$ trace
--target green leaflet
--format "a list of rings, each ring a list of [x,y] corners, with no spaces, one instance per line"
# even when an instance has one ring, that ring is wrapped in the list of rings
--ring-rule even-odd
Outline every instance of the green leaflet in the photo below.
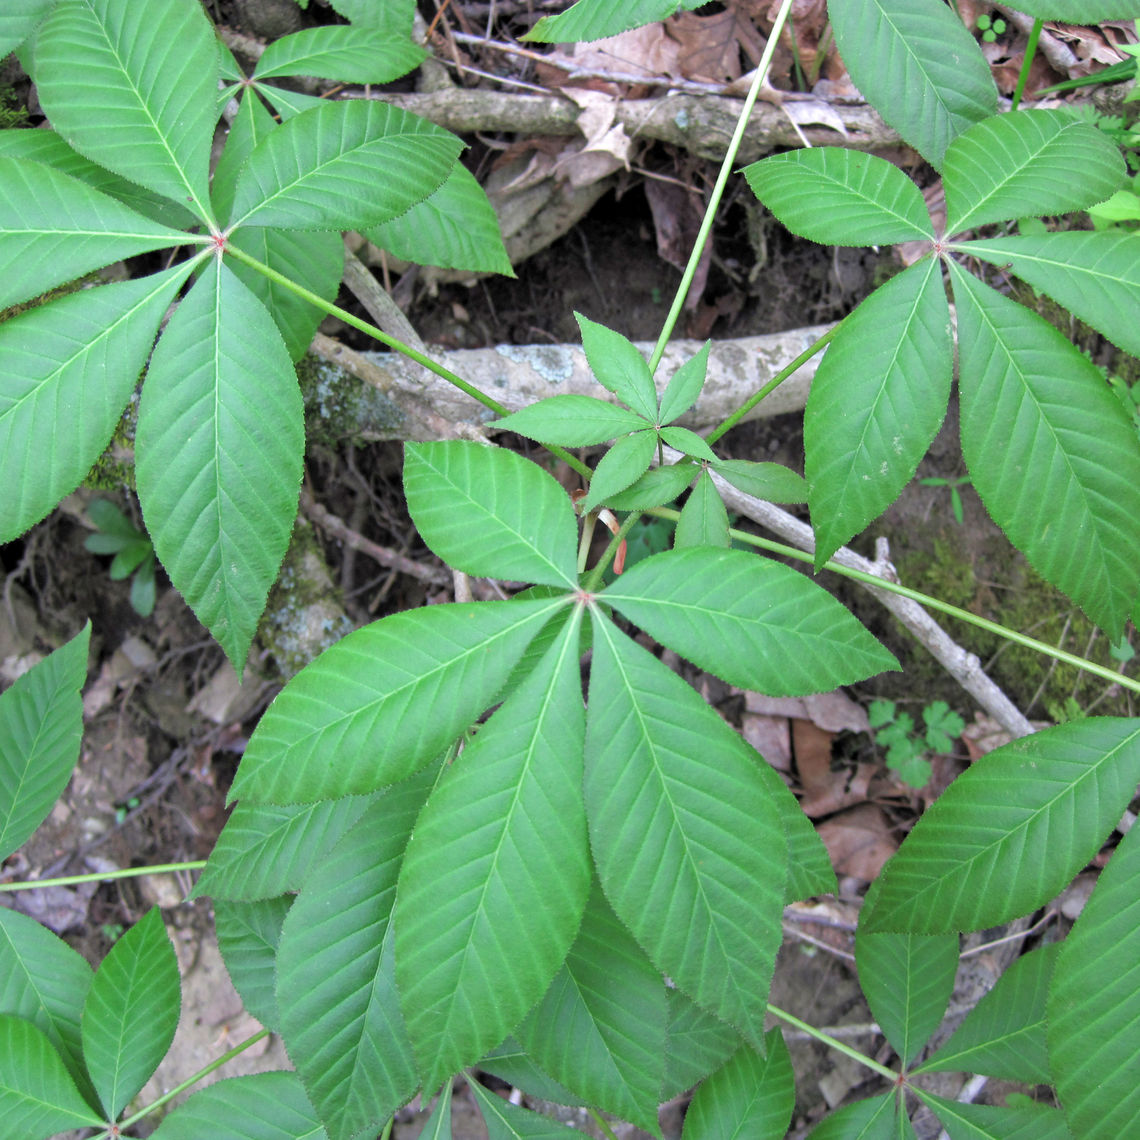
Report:
[[[810,1140],[913,1140],[915,1133],[905,1112],[900,1109],[895,1094],[889,1093],[855,1102],[832,1113],[810,1133]]]
[[[43,1032],[30,1022],[7,1014],[0,1014],[0,1110],[3,1114],[5,1130],[12,1136],[43,1136],[67,1129],[87,1126],[98,1127],[104,1123],[103,1119],[84,1102],[58,1055]]]
[[[0,156],[0,238],[4,241],[7,270],[0,284],[0,309],[28,300],[112,262],[135,254],[179,244],[188,239],[184,233],[150,221],[81,181],[42,163]]]
[[[877,156],[837,146],[790,152],[765,158],[746,167],[743,171],[756,197],[793,233],[823,244],[859,246],[934,238],[933,228],[923,198],[915,184],[895,165]]]
[[[950,262],[958,315],[962,445],[973,483],[994,519],[1042,575],[1075,600],[1111,637],[1118,637],[1140,588],[1140,537],[1133,521],[1140,516],[1140,443],[1125,411],[1109,391],[1098,371],[1056,330],[1034,314],[968,276]]]
[[[217,257],[212,259],[170,320],[154,353],[139,408],[136,469],[139,497],[156,552],[174,584],[241,673],[267,595],[286,551],[295,516],[303,459],[303,405],[290,359],[266,309]]]
[[[607,497],[607,503],[615,510],[642,510],[670,503],[680,495],[693,481],[699,470],[697,466],[687,463],[651,468],[625,490]]]
[[[1046,1046],[1046,1000],[1060,944],[1038,948],[1014,961],[1005,971],[992,990],[984,996],[946,1043],[914,1072],[964,1070],[1031,1084],[1052,1082]]]
[[[674,425],[661,428],[660,437],[665,444],[691,457],[711,463],[716,461],[717,457],[703,438],[698,434],[683,427]]]
[[[832,1],[828,9],[836,41],[856,86],[888,122],[935,167],[941,169],[944,153],[953,139],[973,124],[997,112],[997,94],[990,70],[975,41],[955,13],[939,0],[871,0],[863,5]]]
[[[408,37],[412,34],[415,0],[387,0],[379,5],[373,0],[330,0],[331,6],[355,26],[379,29],[390,35]]]
[[[514,1105],[492,1093],[468,1075],[467,1081],[481,1112],[487,1128],[489,1140],[564,1140],[568,1136],[584,1136],[581,1132],[540,1114]]]
[[[953,141],[946,152],[944,174],[947,214],[946,233],[950,235],[994,222],[1021,217],[1063,214],[1086,208],[1106,199],[1124,183],[1126,170],[1116,143],[1090,123],[1076,120],[1070,112],[1061,109],[1020,111],[995,116],[971,127]]]
[[[515,276],[493,207],[478,180],[458,161],[443,183],[424,200],[413,205],[404,213],[365,232],[369,240],[399,258],[420,264]]]
[[[437,756],[493,703],[522,651],[562,603],[560,599],[534,600],[436,606],[386,617],[345,637],[293,677],[255,728],[237,774],[229,798],[290,804],[370,792],[407,777]]]
[[[804,479],[789,468],[781,464],[769,462],[755,462],[744,460],[718,460],[713,466],[714,471],[737,489],[755,497],[778,503],[801,503],[807,501],[807,485]]]
[[[546,471],[513,452],[464,441],[452,441],[405,445],[404,483],[410,514],[426,544],[449,565],[472,574],[571,588],[577,583],[576,559],[577,529],[573,508],[566,492]]]
[[[344,1140],[368,1129],[378,1131],[397,1108],[411,1097],[419,1082],[396,991],[392,911],[401,861],[411,830],[436,777],[430,769],[390,789],[345,836],[301,891],[284,922],[277,954],[277,1000],[284,1042],[331,1140]]]
[[[651,430],[641,430],[622,437],[615,442],[598,463],[590,482],[589,491],[581,506],[583,512],[590,512],[604,503],[610,495],[623,491],[649,469],[657,446],[657,434]]]
[[[742,1045],[726,1064],[700,1085],[686,1114],[682,1140],[779,1140],[786,1135],[795,1103],[794,1078],[790,1056],[780,1030],[776,1028],[765,1034],[766,1054],[762,1057],[747,1045]]]
[[[1135,318],[1136,297],[1140,286],[1140,234],[1119,229],[1096,232],[1071,231],[1031,236],[1011,236],[964,243],[956,247],[993,264],[1009,266],[1013,273],[1060,303],[1129,353],[1140,356],[1140,331]]]
[[[178,1023],[180,1008],[180,976],[176,956],[158,909],[153,908],[116,942],[97,970],[82,1010],[82,1044],[85,1063],[109,1119],[114,1120],[149,1079],[169,1048]]]
[[[602,39],[634,28],[665,19],[678,11],[689,10],[700,7],[702,0],[628,0],[617,6],[606,0],[579,0],[570,9],[555,16],[544,16],[523,39],[544,42],[562,43]]]
[[[1083,1140],[1106,1140],[1128,1134],[1140,1114],[1140,1085],[1136,1080],[1137,1059],[1140,1054],[1140,951],[1136,933],[1140,920],[1140,903],[1135,886],[1140,878],[1140,831],[1134,827],[1121,841],[1060,952],[1051,983],[1047,1009],[1047,1033],[1050,1068],[1073,1135]]]
[[[445,771],[417,823],[401,869],[396,909],[396,971],[402,1007],[425,1087],[430,1089],[498,1044],[542,997],[574,941],[590,887],[589,854],[581,795],[583,722],[578,644],[579,610],[534,671],[477,733],[474,740]],[[509,953],[510,970],[501,969]]]
[[[665,1054],[665,1074],[662,1091],[662,1100],[666,1100],[685,1092],[726,1063],[742,1044],[739,1033],[675,988],[669,988],[668,993],[669,1022]]]
[[[685,413],[696,403],[705,382],[711,342],[706,342],[702,347],[679,367],[671,378],[660,400],[659,422],[665,424],[671,423]]]
[[[491,1074],[522,1090],[529,1096],[552,1101],[561,1105],[583,1106],[586,1102],[540,1069],[514,1037],[509,1036],[500,1045],[480,1059],[478,1066],[479,1071]]]
[[[229,1140],[328,1140],[296,1074],[288,1072],[264,1072],[226,1079],[196,1092],[184,1103],[171,1111],[152,1135],[155,1140],[200,1140],[208,1135],[224,1136]]]
[[[330,26],[306,29],[277,39],[268,45],[257,63],[252,77],[258,81],[273,77],[301,75],[330,79],[343,83],[380,84],[389,83],[419,66],[426,57],[426,51],[408,40],[380,31],[358,27]]]
[[[78,757],[83,728],[80,691],[86,678],[91,626],[89,621],[76,636],[20,677],[0,697],[0,862],[22,845],[41,824],[68,783]]]
[[[838,601],[802,574],[773,561],[741,551],[695,548],[662,553],[638,563],[607,588],[600,596],[665,645],[731,683],[771,695],[800,695],[824,691],[897,666],[897,662]]]
[[[786,874],[787,845],[778,815],[752,763],[741,753],[738,737],[680,678],[600,616],[594,614],[594,655],[591,669],[586,751],[586,803],[592,849],[602,885],[612,906],[658,967],[699,1003],[737,1027],[760,1049],[769,983],[780,936],[780,917]]]
[[[6,56],[22,44],[49,10],[55,0],[9,0],[4,11],[0,13],[0,55]]]
[[[1117,718],[1089,718],[1044,730],[994,750],[958,778],[921,818],[884,870],[882,888],[860,921],[869,930],[905,930],[914,934],[977,930],[1000,924],[1048,903],[1093,856],[1122,814],[1140,779],[1140,721]]]
[[[443,1089],[429,1118],[419,1135],[418,1140],[452,1140],[451,1117],[451,1106],[452,1090],[451,1081],[444,1083]]]
[[[237,902],[219,898],[214,900],[215,929],[219,947],[228,973],[247,1010],[265,1026],[280,1033],[280,1019],[275,990],[278,947],[283,924],[293,901],[292,895],[253,901]]]
[[[37,90],[54,128],[81,154],[117,173],[190,208],[200,219],[209,219],[208,166],[215,119],[218,53],[213,29],[196,0],[175,0],[148,7],[146,19],[138,19],[137,0],[61,0],[38,33],[35,57]]]
[[[295,229],[362,229],[384,222],[429,196],[446,179],[463,145],[458,138],[443,129],[388,104],[369,100],[324,103],[289,119],[256,147],[239,175],[234,192],[233,225],[280,226]]]
[[[657,423],[658,414],[658,397],[653,378],[647,363],[635,345],[622,335],[575,312],[575,317],[581,330],[584,352],[598,382],[651,424]]]
[[[1108,19],[1129,20],[1136,18],[1136,9],[1133,0],[1021,0],[1018,10],[1039,18],[1079,24],[1094,24]]]
[[[677,522],[674,538],[675,549],[704,547],[726,549],[730,546],[728,514],[723,501],[707,469],[701,472],[683,507]]]
[[[956,1102],[916,1088],[915,1094],[933,1110],[956,1140],[1072,1140],[1062,1112],[1047,1105],[1021,1101],[1016,1107],[1004,1107]]]
[[[191,262],[153,276],[72,293],[5,321],[0,332],[0,482],[7,490],[0,498],[0,541],[9,541],[46,516],[62,498],[74,490],[106,447],[144,367],[157,327],[173,294],[194,266]],[[35,478],[28,478],[34,460]]]
[[[542,1000],[518,1029],[519,1037],[541,1067],[596,1107],[637,1124],[645,1130],[659,1135],[657,1112],[664,1075],[668,995],[660,974],[615,915],[595,881],[576,938],[563,965]]]
[[[863,530],[893,502],[911,479],[945,417],[952,379],[953,359],[949,314],[939,260],[922,260],[870,295],[840,326],[813,379],[804,421],[808,499],[817,542],[814,562],[817,570],[848,540]]]
[[[496,428],[512,431],[538,441],[566,446],[589,446],[603,443],[632,431],[638,431],[652,426],[651,422],[627,408],[585,395],[564,394],[550,397],[527,406],[495,423]]]

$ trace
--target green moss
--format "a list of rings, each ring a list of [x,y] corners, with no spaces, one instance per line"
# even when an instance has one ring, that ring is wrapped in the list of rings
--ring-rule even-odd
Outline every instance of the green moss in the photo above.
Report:
[[[14,129],[25,128],[30,125],[29,113],[12,86],[8,85],[0,88],[0,129]]]
[[[387,438],[398,437],[406,417],[401,409],[381,392],[336,365],[310,353],[300,360],[296,367],[305,407],[308,442],[335,448],[345,441],[362,437]]]

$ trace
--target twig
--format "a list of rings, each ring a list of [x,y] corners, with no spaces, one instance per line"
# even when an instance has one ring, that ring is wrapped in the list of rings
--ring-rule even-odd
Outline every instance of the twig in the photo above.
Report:
[[[379,327],[388,334],[421,351],[426,351],[426,347],[413,326],[365,264],[346,245],[343,281]]]

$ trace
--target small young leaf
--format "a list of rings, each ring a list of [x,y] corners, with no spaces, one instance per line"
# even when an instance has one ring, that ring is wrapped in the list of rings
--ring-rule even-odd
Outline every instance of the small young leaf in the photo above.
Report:
[[[1055,215],[1081,210],[1104,200],[1122,186],[1127,172],[1117,144],[1092,124],[1075,119],[1068,110],[1031,110],[997,115],[971,127],[953,141],[946,152],[944,170],[947,216],[947,236],[999,221],[1033,215]],[[1078,169],[1080,178],[1071,176]]]
[[[620,438],[600,460],[591,479],[589,492],[582,504],[582,511],[588,512],[605,503],[609,495],[623,491],[648,470],[656,450],[656,433],[651,430],[641,430]]]
[[[576,311],[575,316],[581,330],[584,352],[597,380],[649,423],[656,424],[658,415],[658,395],[648,365],[637,348],[624,336],[590,320]]]
[[[1140,443],[1130,419],[1093,364],[1041,318],[978,282],[950,261],[958,316],[962,447],[974,485],[992,516],[1039,573],[1075,600],[1115,641],[1140,591],[1140,534],[1133,522],[1140,514]]]
[[[303,75],[335,80],[341,83],[378,84],[389,83],[419,66],[426,57],[426,51],[408,40],[360,27],[326,26],[307,29],[281,37],[268,45],[258,61],[252,77],[256,80],[278,77]]]
[[[196,1092],[184,1103],[171,1111],[152,1135],[152,1140],[200,1140],[208,1136],[224,1136],[229,1140],[329,1140],[295,1073],[274,1071],[249,1074],[224,1080]]]
[[[554,586],[573,587],[577,582],[577,528],[572,505],[564,489],[546,471],[516,453],[467,441],[445,441],[405,445],[404,485],[409,511],[424,542],[449,565],[472,574],[525,581]]]
[[[114,944],[97,970],[84,1005],[81,1026],[83,1051],[88,1070],[109,1119],[113,1121],[151,1076],[169,1048],[178,1024],[181,1000],[180,977],[177,959],[158,908],[153,908]]]
[[[76,636],[20,677],[0,697],[0,862],[23,844],[41,824],[68,783],[78,757],[83,728],[80,692],[86,677],[91,626],[89,621]]]
[[[1006,969],[992,990],[984,996],[946,1043],[913,1072],[967,1071],[1030,1084],[1052,1083],[1046,1044],[1046,1002],[1060,944],[1042,947],[1022,956]]]
[[[499,1043],[542,997],[574,940],[590,888],[590,870],[582,792],[583,718],[578,643],[579,618],[569,621],[541,663],[480,730],[474,740],[446,770],[417,822],[401,870],[395,915],[397,976],[401,1004],[426,1088],[431,1088]],[[512,947],[510,971],[501,970],[504,947]]]
[[[705,547],[728,548],[730,544],[728,515],[722,499],[707,469],[702,472],[687,499],[677,522],[674,543],[675,549]]]
[[[781,464],[769,462],[756,462],[744,460],[719,460],[712,465],[714,471],[737,489],[755,497],[777,503],[802,503],[807,501],[808,490],[806,481],[795,472]]]
[[[1140,911],[1136,885],[1140,878],[1140,829],[1134,827],[1121,841],[1060,952],[1052,978],[1047,1009],[1047,1034],[1050,1068],[1073,1135],[1085,1140],[1112,1140],[1130,1133],[1140,1115],[1140,1084],[1136,1080],[1136,1060],[1140,1053],[1140,944],[1137,939]]]
[[[897,166],[878,156],[842,147],[823,147],[789,152],[760,160],[743,169],[754,195],[793,233],[823,244],[858,246],[933,239],[933,226],[919,189]]]
[[[602,598],[665,645],[732,684],[771,695],[801,695],[828,690],[897,666],[897,662],[838,601],[800,572],[745,551],[710,549],[706,547],[666,552],[640,562],[604,591]]]
[[[393,615],[358,630],[333,645],[288,683],[255,728],[235,778],[229,798],[286,804],[310,802],[373,791],[406,778],[440,754],[492,704],[527,645],[560,606],[560,600],[540,599],[434,606]]]
[[[499,429],[512,431],[539,442],[574,447],[600,444],[631,432],[651,427],[652,423],[629,409],[593,397],[573,394],[566,394],[549,397],[495,422],[494,426]]]
[[[693,480],[701,469],[695,465],[684,462],[675,465],[651,468],[625,490],[608,497],[607,502],[614,510],[643,510],[670,503],[680,495]]]
[[[590,676],[586,753],[586,802],[592,848],[602,885],[612,906],[658,967],[699,1003],[740,1029],[757,1048],[762,1048],[766,998],[779,940],[788,847],[778,814],[753,763],[741,753],[738,737],[683,680],[599,615],[594,615],[594,653]]]
[[[740,1033],[704,1009],[679,990],[670,987],[667,991],[669,1007],[669,1019],[665,1057],[665,1074],[661,1100],[668,1100],[690,1089],[729,1060],[742,1044]]]
[[[691,408],[698,398],[705,382],[710,348],[710,343],[706,342],[696,353],[679,367],[670,380],[660,400],[659,423],[670,424]]]
[[[517,1106],[492,1093],[471,1077],[465,1074],[486,1125],[489,1140],[564,1140],[569,1136],[584,1136],[581,1132],[553,1119]]]
[[[915,1087],[915,1093],[939,1118],[956,1140],[1073,1140],[1062,1111],[1047,1105],[1028,1101],[1013,1107],[966,1103],[948,1099]],[[1081,1140],[1092,1140],[1091,1134],[1081,1133]],[[1103,1135],[1119,1137],[1118,1131]]]
[[[283,925],[294,898],[291,894],[249,902],[234,902],[224,899],[214,899],[215,926],[218,943],[226,969],[248,1012],[270,1029],[280,1033],[280,1019],[275,990],[277,959],[276,953]]]
[[[660,435],[665,444],[691,457],[710,462],[715,462],[718,458],[703,438],[694,432],[679,426],[666,426],[661,429]]]
[[[780,1140],[786,1135],[795,1103],[794,1076],[789,1053],[779,1028],[766,1033],[766,1055],[762,1058],[749,1045],[742,1045],[725,1065],[701,1084],[693,1098],[685,1117],[682,1140],[736,1140],[745,1136],[752,1140]]]
[[[660,974],[614,914],[596,881],[589,896],[581,927],[564,964],[543,998],[516,1032],[529,1052],[546,1071],[594,1105],[658,1135],[657,1109],[663,1078],[668,1009],[667,992]]]
[[[84,1102],[58,1055],[45,1035],[32,1023],[16,1016],[0,1013],[0,1111],[3,1115],[5,1129],[12,1136],[39,1137],[72,1128],[101,1126],[107,1123]]]
[[[857,88],[891,125],[938,170],[950,141],[973,124],[997,112],[997,93],[988,64],[957,14],[938,0],[873,0],[865,5],[829,4],[829,15],[837,44]]]
[[[906,930],[915,934],[978,930],[1001,924],[1046,904],[1092,858],[1125,809],[1140,778],[1140,729],[1134,719],[1087,718],[1047,729],[994,750],[961,775],[924,814],[885,868],[882,889],[860,921],[869,930]]]

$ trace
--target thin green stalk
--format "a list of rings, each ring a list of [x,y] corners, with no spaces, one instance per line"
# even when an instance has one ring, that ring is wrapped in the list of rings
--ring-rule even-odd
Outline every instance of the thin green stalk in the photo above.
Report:
[[[1012,99],[1011,110],[1017,111],[1028,80],[1030,71],[1043,25],[1043,20],[1037,17],[1033,24],[1025,51],[1023,62]]]
[[[118,1132],[107,1131],[99,1135],[95,1140],[108,1140],[153,1112],[244,1051],[269,1035],[270,1030],[263,1028],[233,1048],[209,1063],[195,1074],[132,1116],[118,1123]]]
[[[227,245],[225,252],[327,313],[423,366],[501,417],[509,414],[509,409],[427,355],[389,335],[378,328],[331,303],[233,245]],[[588,467],[565,449],[552,445],[547,449],[588,481],[592,474]]]
[[[792,0],[783,0],[740,114],[706,209],[693,249],[649,362],[650,372],[654,374],[673,332],[708,238],[749,120],[763,83],[768,73],[784,25],[792,6]]]
[[[840,1052],[894,1083],[898,1079],[899,1074],[867,1056],[774,1005],[767,1003],[768,1012],[809,1035],[831,1048]]]
[[[615,1133],[613,1132],[608,1123],[597,1111],[592,1108],[588,1108],[587,1111],[597,1126],[609,1140],[617,1140]]]
[[[862,571],[828,561],[822,568],[840,575],[915,601],[927,608],[938,611],[1066,664],[1070,665],[1134,692],[1140,693],[1140,682],[1121,673],[1033,638],[916,590]],[[733,528],[728,532],[734,540],[809,564],[814,562],[813,555],[784,544]],[[675,521],[681,516],[674,508],[648,508],[644,513],[652,516]]]
[[[198,870],[207,866],[205,861],[186,862],[131,868],[38,880],[7,883],[0,883],[0,892],[8,892],[37,889],[52,886],[66,886],[89,882],[97,882],[184,870]]]
[[[738,423],[758,404],[777,387],[795,373],[804,364],[829,344],[839,330],[840,322],[817,340],[807,349],[782,369],[768,382],[706,437],[706,441],[712,444]]]

